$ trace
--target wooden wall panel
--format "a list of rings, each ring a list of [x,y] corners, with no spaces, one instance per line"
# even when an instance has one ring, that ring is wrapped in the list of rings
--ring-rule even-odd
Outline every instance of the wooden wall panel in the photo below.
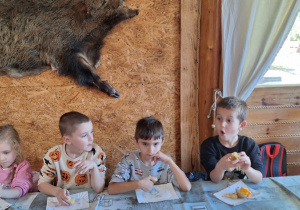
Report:
[[[264,124],[271,123],[285,123],[286,121],[291,122],[295,122],[299,120],[300,118],[299,106],[297,105],[298,106],[288,107],[283,107],[281,108],[277,106],[273,106],[266,109],[250,109],[249,112],[247,120],[248,124],[257,123],[266,123]]]
[[[300,100],[300,87],[286,87],[276,88],[272,88],[256,88],[247,100],[247,104],[249,108],[249,113],[246,128],[239,134],[248,136],[254,139],[259,144],[269,142],[279,142],[286,147],[287,153],[288,175],[300,175]]]
[[[241,133],[241,134],[245,134],[246,133],[249,135],[254,136],[259,138],[263,138],[269,136],[271,137],[276,136],[280,137],[281,136],[300,136],[299,132],[300,130],[300,123],[294,123],[296,124],[290,123],[287,123],[283,124],[269,124],[263,125],[265,124],[259,124],[247,125],[247,129],[244,129]]]
[[[300,174],[300,170],[298,166],[296,165],[289,165],[288,168],[288,175],[294,175],[292,174],[296,175],[299,175]]]
[[[91,118],[94,125],[95,142],[102,146],[107,155],[107,182],[122,154],[112,146],[117,145],[126,151],[136,149],[132,142],[136,121],[144,116],[154,115],[163,122],[165,133],[165,143],[162,150],[173,157],[180,166],[180,1],[174,0],[159,1],[137,0],[129,0],[125,3],[132,8],[138,8],[140,11],[139,15],[118,25],[105,40],[106,43],[102,51],[101,64],[97,70],[104,80],[108,80],[121,94],[119,99],[112,98],[101,92],[84,87],[80,87],[72,80],[63,76],[58,76],[56,72],[47,71],[39,75],[17,79],[4,76],[0,77],[0,124],[12,123],[19,132],[25,146],[25,156],[30,162],[34,170],[40,170],[43,154],[51,147],[62,142],[58,128],[58,120],[63,113],[73,110],[85,113]]]
[[[299,87],[295,86],[290,86],[292,87],[276,87],[256,88],[251,94],[251,95],[248,100],[247,98],[247,103],[250,107],[263,106],[287,106],[300,105],[300,91]]]
[[[300,154],[298,153],[299,151],[297,153],[295,152],[290,152],[289,150],[287,160],[290,166],[291,165],[299,164],[300,158]]]

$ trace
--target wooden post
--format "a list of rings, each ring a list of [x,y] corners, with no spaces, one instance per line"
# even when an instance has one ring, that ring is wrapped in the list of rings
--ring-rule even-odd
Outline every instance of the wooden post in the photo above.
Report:
[[[200,38],[199,79],[199,107],[198,105],[199,113],[199,145],[207,138],[213,135],[213,130],[211,126],[213,123],[213,118],[208,118],[209,111],[213,102],[214,89],[218,89],[221,77],[221,72],[220,68],[221,64],[221,0],[202,0],[201,7],[201,23],[200,21],[201,29]]]
[[[191,171],[200,170],[200,143],[213,134],[213,129],[211,128],[212,118],[208,119],[207,116],[213,101],[213,90],[218,87],[221,72],[220,68],[221,60],[221,0],[181,0],[181,86],[181,93],[181,166],[184,171]]]
[[[181,57],[180,94],[181,128],[181,169],[186,172],[196,170],[200,168],[199,145],[198,120],[198,71],[199,59],[198,55],[200,27],[199,23],[200,19],[200,7],[201,1],[197,0],[181,0]]]

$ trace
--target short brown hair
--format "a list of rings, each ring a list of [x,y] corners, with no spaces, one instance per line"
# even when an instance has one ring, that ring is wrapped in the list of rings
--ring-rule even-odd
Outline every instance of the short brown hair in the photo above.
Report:
[[[76,131],[77,127],[79,124],[91,121],[90,118],[83,114],[75,111],[71,111],[64,114],[60,117],[59,124],[59,128],[62,136],[67,135],[72,135],[72,133]]]
[[[219,107],[232,110],[238,112],[238,118],[241,123],[247,119],[248,112],[248,108],[246,102],[236,97],[232,96],[229,97],[226,97],[220,100],[217,104],[217,108]]]
[[[161,138],[163,141],[164,139],[164,133],[162,123],[154,117],[152,116],[148,116],[150,117],[146,117],[139,120],[136,125],[135,136],[136,141],[138,141],[138,139],[149,140],[153,138],[156,139],[154,140]]]
[[[23,161],[23,152],[20,138],[18,133],[15,128],[11,125],[9,124],[5,124],[7,125],[0,126],[0,142],[6,142],[10,143],[12,147],[16,152],[16,158],[14,163],[18,164]]]

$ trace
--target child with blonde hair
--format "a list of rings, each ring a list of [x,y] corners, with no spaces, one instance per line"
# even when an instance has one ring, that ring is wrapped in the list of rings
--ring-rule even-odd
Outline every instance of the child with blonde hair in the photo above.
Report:
[[[0,126],[0,198],[17,198],[23,196],[27,193],[31,191],[33,185],[32,178],[32,173],[31,168],[29,162],[23,159],[23,154],[22,150],[21,143],[18,133],[12,125],[7,124],[7,125]]]

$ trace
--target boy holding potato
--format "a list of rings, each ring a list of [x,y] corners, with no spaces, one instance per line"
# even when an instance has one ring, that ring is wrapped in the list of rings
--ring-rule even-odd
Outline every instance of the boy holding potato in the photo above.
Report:
[[[150,191],[153,187],[154,183],[159,184],[171,183],[178,187],[184,191],[189,191],[191,188],[191,184],[185,174],[176,164],[171,158],[162,152],[160,150],[164,142],[164,134],[161,122],[151,116],[139,120],[136,126],[134,141],[135,144],[140,150],[133,151],[123,157],[121,161],[119,162],[110,182],[108,188],[108,194],[118,194],[138,189],[142,189],[144,191]]]
[[[212,181],[217,183],[223,179],[242,179],[249,178],[252,182],[257,183],[262,182],[262,174],[261,172],[263,165],[260,159],[261,156],[259,148],[255,141],[248,137],[239,135],[239,131],[243,130],[247,123],[246,121],[248,110],[246,103],[236,97],[226,97],[217,103],[216,118],[215,122],[216,126],[217,136],[214,136],[207,139],[202,143],[200,151],[201,164],[203,165],[211,180]]]

